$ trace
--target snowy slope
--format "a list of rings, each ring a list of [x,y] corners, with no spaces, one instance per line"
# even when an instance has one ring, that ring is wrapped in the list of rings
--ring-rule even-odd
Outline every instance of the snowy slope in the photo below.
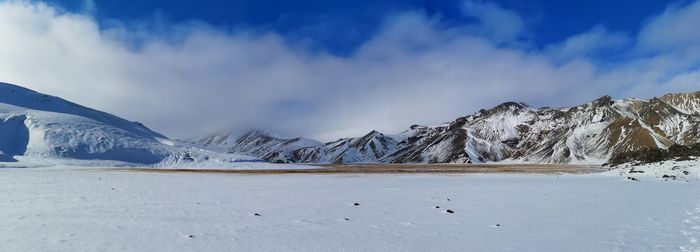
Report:
[[[11,141],[5,142],[0,150],[6,155],[6,161],[15,155],[51,158],[94,159],[111,160],[147,164],[154,164],[163,160],[169,153],[158,140],[167,138],[162,135],[155,133],[139,123],[127,121],[112,115],[94,110],[54,97],[42,94],[26,89],[8,84],[0,83],[0,137],[7,139],[12,136]]]
[[[11,84],[0,83],[0,162],[16,162],[20,160],[32,163],[44,161],[48,163],[60,163],[65,162],[90,164],[111,165],[125,163],[137,165],[174,165],[180,163],[217,160],[221,161],[256,160],[255,158],[238,155],[228,155],[192,148],[177,141],[171,140],[139,123],[125,120],[113,115],[78,105],[60,98],[43,94]]]

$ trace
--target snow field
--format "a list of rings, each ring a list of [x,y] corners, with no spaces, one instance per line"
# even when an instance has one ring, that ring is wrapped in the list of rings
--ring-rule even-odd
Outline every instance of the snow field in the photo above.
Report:
[[[515,174],[465,175],[241,175],[130,172],[103,170],[78,170],[63,167],[48,169],[0,169],[0,225],[0,250],[9,251],[383,251],[697,251],[700,188],[697,182],[669,183],[656,180],[631,181],[618,177],[599,175],[519,175]]]

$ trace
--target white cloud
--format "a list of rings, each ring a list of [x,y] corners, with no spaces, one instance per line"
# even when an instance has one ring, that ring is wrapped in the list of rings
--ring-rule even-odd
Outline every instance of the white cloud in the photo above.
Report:
[[[0,2],[0,81],[15,83],[142,122],[161,132],[176,137],[188,137],[223,128],[263,127],[284,135],[303,135],[327,140],[339,137],[360,135],[374,129],[396,134],[414,123],[431,124],[453,119],[508,100],[515,100],[543,106],[562,106],[585,102],[605,94],[648,96],[660,94],[668,90],[681,91],[700,87],[694,78],[679,77],[695,71],[700,53],[687,50],[682,54],[661,54],[653,56],[626,56],[624,61],[601,65],[590,59],[591,52],[609,48],[620,49],[627,36],[598,27],[542,51],[519,48],[506,40],[515,40],[524,33],[521,19],[513,12],[487,2],[467,2],[469,12],[481,21],[481,25],[496,30],[495,34],[474,33],[474,27],[445,27],[437,17],[430,17],[421,12],[404,12],[388,18],[378,33],[348,57],[341,57],[297,47],[288,43],[279,34],[249,29],[221,30],[196,22],[163,26],[150,24],[134,26],[113,25],[102,30],[90,16],[61,11],[44,4],[19,1]],[[672,13],[686,13],[682,8]]]
[[[517,39],[525,34],[525,23],[518,13],[504,8],[494,2],[479,0],[465,0],[462,5],[463,13],[468,16],[476,18],[479,23],[478,32],[487,36],[491,39],[498,43],[509,42]]]
[[[680,6],[674,5],[667,8],[663,13],[658,16],[653,18],[639,34],[639,39],[640,45],[646,49],[664,50],[673,49],[681,49],[685,46],[700,46],[700,32],[698,32],[698,24],[700,24],[700,1],[693,1],[687,6]]]
[[[548,46],[545,51],[552,57],[561,61],[566,61],[577,58],[589,58],[603,54],[610,54],[610,50],[619,50],[625,46],[629,45],[631,40],[625,33],[619,32],[611,32],[602,26],[596,26],[587,32],[572,36],[566,39],[564,42]]]

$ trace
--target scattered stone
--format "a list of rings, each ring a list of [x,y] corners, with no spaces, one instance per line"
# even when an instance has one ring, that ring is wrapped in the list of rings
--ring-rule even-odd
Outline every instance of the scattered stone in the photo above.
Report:
[[[445,211],[448,213],[452,214],[455,212],[449,209]]]
[[[111,188],[112,191],[113,189],[113,191],[117,189],[113,188]]]
[[[451,199],[447,198],[446,201],[451,201]]]
[[[633,177],[627,177],[628,180],[635,181],[639,181],[639,180]]]
[[[686,171],[681,172],[685,175],[689,175],[689,173],[690,172]]]
[[[498,227],[502,226],[500,224],[496,224],[497,228]]]
[[[344,220],[349,221],[351,220],[348,218],[344,218]]]
[[[439,209],[441,207],[439,206],[435,206],[436,209]]]
[[[200,202],[196,202],[197,205],[200,205]]]
[[[663,175],[662,178],[665,179],[670,179],[675,180],[678,178],[674,175]]]
[[[258,213],[255,213],[254,216],[262,216]]]
[[[361,204],[357,203],[352,204],[355,206],[359,206]]]
[[[187,237],[191,238],[194,238],[194,235],[190,235]]]
[[[644,171],[639,170],[635,170],[633,167],[629,172],[630,173],[644,173]]]

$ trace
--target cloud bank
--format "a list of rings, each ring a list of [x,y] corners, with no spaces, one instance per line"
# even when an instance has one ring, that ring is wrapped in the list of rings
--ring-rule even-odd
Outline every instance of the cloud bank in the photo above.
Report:
[[[94,4],[81,13],[71,13],[40,2],[16,1],[0,1],[0,81],[18,84],[144,123],[154,129],[172,137],[192,137],[223,129],[263,128],[288,136],[302,135],[328,140],[340,137],[360,135],[373,129],[391,133],[401,132],[412,124],[436,124],[506,101],[514,100],[542,106],[566,106],[584,102],[608,94],[618,97],[632,96],[646,98],[668,92],[700,90],[700,38],[693,25],[700,23],[700,1],[684,6],[672,6],[646,23],[638,34],[630,34],[598,26],[558,43],[539,48],[529,43],[527,25],[519,14],[491,2],[473,0],[463,2],[464,15],[476,20],[472,25],[447,26],[436,16],[428,16],[419,10],[394,14],[388,17],[378,32],[348,56],[338,56],[304,47],[302,43],[293,43],[276,33],[250,28],[221,29],[197,22],[162,25],[156,22],[134,24],[114,23],[102,28],[89,13],[97,10]]]

